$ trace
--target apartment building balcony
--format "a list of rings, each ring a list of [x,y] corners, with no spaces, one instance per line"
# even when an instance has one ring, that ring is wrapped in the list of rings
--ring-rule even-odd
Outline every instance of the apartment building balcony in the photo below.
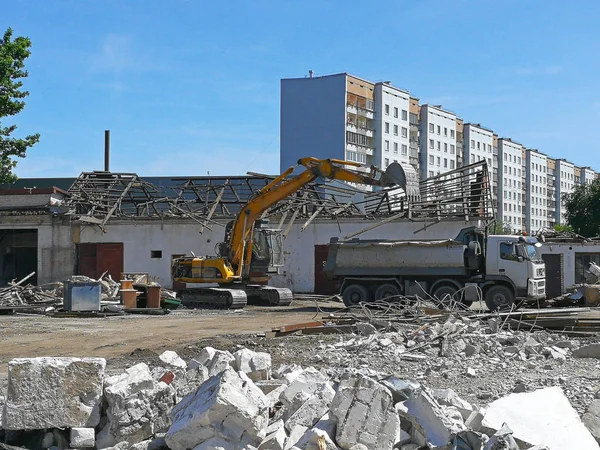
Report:
[[[357,124],[349,121],[347,124],[347,131],[349,131],[369,137],[373,137],[374,135],[374,130],[368,127],[362,126],[360,125],[362,124]]]
[[[420,167],[419,166],[419,162],[418,157],[413,157],[412,154],[409,158],[409,163],[416,168]]]
[[[375,148],[362,145],[351,143],[347,143],[346,146],[346,150],[365,154],[371,156],[374,154],[374,149]]]
[[[419,159],[418,158],[419,154],[418,147],[419,146],[415,147],[414,148],[411,144],[410,149],[410,157]]]

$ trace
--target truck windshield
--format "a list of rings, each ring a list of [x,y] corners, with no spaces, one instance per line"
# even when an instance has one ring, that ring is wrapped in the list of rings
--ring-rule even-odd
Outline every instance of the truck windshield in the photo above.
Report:
[[[540,253],[539,253],[537,248],[533,245],[529,244],[524,244],[526,245],[519,245],[519,250],[523,257],[526,259],[536,262],[538,262],[542,260]]]

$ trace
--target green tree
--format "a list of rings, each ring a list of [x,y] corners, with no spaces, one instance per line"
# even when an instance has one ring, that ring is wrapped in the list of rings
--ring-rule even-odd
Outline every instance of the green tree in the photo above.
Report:
[[[498,220],[494,222],[494,223],[490,228],[489,233],[495,235],[511,235],[515,234],[515,232],[509,224],[506,224],[499,220]]]
[[[13,171],[17,164],[15,157],[25,158],[27,149],[39,141],[39,134],[30,135],[23,138],[10,137],[17,128],[15,124],[3,126],[2,122],[4,118],[16,115],[24,109],[25,105],[24,98],[29,95],[28,91],[22,90],[22,79],[28,77],[24,62],[30,55],[31,42],[29,38],[23,37],[12,38],[12,29],[8,28],[0,41],[0,183],[13,183],[17,178]]]
[[[572,227],[569,225],[556,225],[553,227],[554,231],[561,233],[566,232],[572,232],[574,231]]]
[[[600,179],[596,179],[592,183],[576,186],[573,192],[569,194],[563,194],[562,199],[564,203],[566,212],[565,215],[568,225],[577,233],[585,237],[594,237],[600,235]]]

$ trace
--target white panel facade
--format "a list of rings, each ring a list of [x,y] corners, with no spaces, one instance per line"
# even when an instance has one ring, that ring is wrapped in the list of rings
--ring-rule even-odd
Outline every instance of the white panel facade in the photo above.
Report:
[[[421,179],[432,177],[453,170],[457,169],[456,126],[456,115],[450,112],[431,105],[423,105],[421,108],[421,119],[419,132],[420,138],[420,161]]]
[[[376,113],[374,125],[375,129],[376,154],[381,155],[379,160],[374,163],[381,168],[385,169],[390,163],[395,162],[409,163],[409,108],[410,94],[394,87],[386,83],[379,83],[375,85],[374,95],[376,108]]]
[[[464,165],[472,164],[484,160],[488,162],[488,169],[491,174],[494,166],[493,149],[494,140],[492,131],[473,124],[468,123],[464,125],[464,141],[463,145]]]
[[[556,220],[557,224],[566,224],[563,194],[568,194],[573,192],[575,185],[575,169],[573,164],[563,159],[557,159],[555,172],[556,178],[556,195],[557,201]]]
[[[499,162],[498,175],[498,216],[505,224],[510,226],[515,231],[523,231],[523,204],[522,199],[525,186],[522,185],[522,178],[524,167],[522,156],[523,147],[519,144],[507,139],[498,139],[498,158]]]
[[[534,233],[541,228],[548,226],[547,213],[547,182],[546,178],[547,172],[547,156],[534,150],[527,150],[526,172],[527,178],[527,194],[526,217],[526,230],[530,233]]]

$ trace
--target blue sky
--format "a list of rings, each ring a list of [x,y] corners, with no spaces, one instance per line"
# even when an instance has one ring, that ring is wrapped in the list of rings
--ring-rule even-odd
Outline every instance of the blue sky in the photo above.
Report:
[[[407,89],[423,103],[442,104],[467,121],[479,123],[553,157],[561,157],[599,170],[600,80],[600,1],[433,0],[376,2],[278,1],[176,1],[128,0],[31,2],[3,0],[0,28],[12,27],[15,34],[31,37],[33,44],[26,87],[30,92],[26,109],[15,119],[21,134],[41,132],[41,140],[17,166],[18,177],[75,176],[82,171],[103,169],[103,130],[112,130],[112,170],[150,175],[242,174],[248,172],[279,173],[279,79],[304,76],[310,68],[319,76],[343,71],[374,81],[390,80],[396,86]]]

